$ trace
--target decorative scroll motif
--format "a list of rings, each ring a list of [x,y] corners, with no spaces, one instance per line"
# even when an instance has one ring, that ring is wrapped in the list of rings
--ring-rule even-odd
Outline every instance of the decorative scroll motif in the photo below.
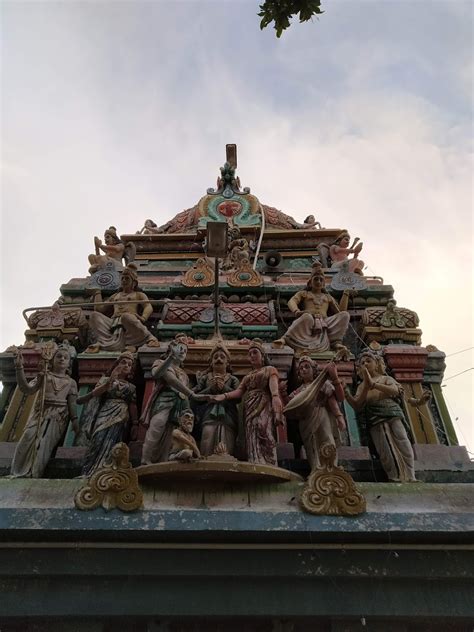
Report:
[[[81,308],[62,310],[59,303],[55,302],[50,310],[42,310],[34,312],[28,317],[28,324],[30,328],[39,330],[43,329],[60,328],[67,328],[80,327],[84,325],[86,320]]]
[[[255,270],[254,270],[250,262],[246,253],[242,253],[242,256],[237,263],[238,267],[235,271],[228,275],[227,280],[228,285],[234,287],[254,287],[262,285],[262,276]]]
[[[143,495],[138,483],[138,477],[129,460],[129,450],[126,444],[122,442],[117,444],[112,448],[110,459],[107,464],[96,471],[88,481],[76,494],[74,499],[76,508],[80,510],[92,510],[101,506],[107,511],[114,508],[127,512],[135,511],[143,506]]]
[[[182,281],[182,285],[193,288],[198,287],[209,287],[214,285],[215,279],[214,271],[212,270],[212,266],[207,262],[205,258],[199,258],[193,267],[186,272]]]
[[[317,515],[357,515],[366,511],[366,501],[364,497],[357,489],[351,476],[340,467],[335,465],[336,459],[336,447],[329,443],[324,443],[319,450],[320,461],[323,466],[312,471],[300,497],[300,507],[306,512]]]
[[[236,304],[228,303],[220,306],[219,310],[221,322],[229,323],[234,322],[241,323],[247,325],[269,325],[274,324],[275,319],[273,305],[270,303],[261,304],[257,303],[244,303]],[[197,302],[187,303],[183,301],[169,301],[165,308],[167,310],[163,314],[163,324],[184,324],[194,322],[213,322],[214,314],[214,308],[210,302]]]

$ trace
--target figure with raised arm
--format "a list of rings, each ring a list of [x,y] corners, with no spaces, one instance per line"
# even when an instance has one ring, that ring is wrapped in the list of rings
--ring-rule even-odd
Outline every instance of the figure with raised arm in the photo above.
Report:
[[[211,401],[197,408],[197,415],[201,422],[202,431],[200,449],[203,456],[209,456],[215,453],[217,445],[221,451],[224,445],[227,454],[233,455],[238,427],[238,417],[237,404],[235,400],[227,400],[222,402]],[[239,385],[239,379],[231,373],[230,364],[230,356],[224,344],[219,342],[211,351],[208,370],[197,376],[197,383],[193,390],[197,393],[209,395],[228,393],[237,389]]]
[[[349,325],[350,316],[347,310],[350,291],[345,290],[339,304],[325,290],[325,277],[320,264],[314,264],[311,277],[307,284],[306,289],[298,292],[288,301],[288,307],[296,317],[283,337],[273,343],[277,347],[286,344],[299,353],[316,352],[323,352],[331,349],[336,350],[344,348],[342,341]]]
[[[382,357],[369,350],[361,353],[357,361],[358,373],[362,380],[357,389],[354,397],[347,387],[345,393],[346,399],[351,406],[363,416],[378,454],[382,466],[390,481],[403,482],[415,481],[414,458],[413,449],[407,434],[405,416],[399,402],[402,394],[400,385],[395,379],[385,374],[385,365]]]
[[[245,439],[248,462],[257,463],[277,466],[276,443],[276,426],[284,424],[283,405],[280,394],[278,372],[276,368],[270,365],[261,340],[255,339],[249,345],[248,355],[252,369],[243,379],[238,388],[232,391],[214,396],[213,401],[221,402],[243,399],[243,408]]]
[[[136,268],[133,264],[129,264],[122,273],[120,291],[112,295],[107,301],[110,305],[97,305],[94,312],[89,316],[89,326],[97,341],[86,349],[86,353],[94,353],[100,350],[109,351],[121,351],[128,350],[134,352],[140,345],[159,346],[159,342],[151,333],[144,324],[152,314],[153,309],[146,294],[138,290],[138,279]],[[102,302],[101,290],[97,290],[94,295],[94,302]],[[101,312],[112,310],[112,318]]]
[[[78,404],[88,403],[80,420],[87,436],[90,441],[82,469],[82,476],[90,476],[106,462],[114,445],[124,440],[130,425],[137,422],[136,388],[130,381],[133,372],[134,362],[134,355],[127,351],[122,353],[105,376],[101,377],[93,390],[77,399]]]
[[[155,361],[152,367],[151,374],[155,381],[155,388],[145,409],[142,414],[142,422],[147,428],[142,454],[142,464],[150,464],[169,460],[173,431],[178,425],[178,421],[184,410],[190,409],[189,400],[206,401],[206,396],[196,394],[189,388],[189,378],[182,367],[186,358],[188,348],[184,335],[178,335],[169,345],[165,359]]]
[[[71,421],[74,432],[79,433],[76,408],[77,388],[76,382],[70,377],[71,353],[68,345],[58,346],[53,343],[43,350],[44,367],[32,381],[27,382],[24,373],[21,352],[15,351],[14,362],[18,387],[24,393],[30,395],[39,392],[34,405],[15,451],[11,467],[11,476],[41,478],[50,459],[64,435],[69,421]]]
[[[331,269],[342,269],[347,262],[349,272],[353,272],[361,275],[363,274],[364,262],[357,258],[363,246],[363,243],[359,241],[359,238],[355,238],[353,244],[350,246],[350,235],[344,230],[336,239],[329,249],[329,253],[332,261]],[[352,258],[349,259],[349,254],[353,254]]]
[[[344,401],[344,392],[342,383],[338,376],[336,364],[331,361],[319,372],[315,362],[308,356],[303,356],[299,359],[297,374],[302,384],[289,395],[290,402],[285,408],[285,415],[289,418],[299,419],[299,430],[311,470],[320,467],[319,450],[323,444],[330,443],[335,446],[341,445],[340,432],[346,429],[345,420],[338,403]]]
[[[88,259],[90,264],[89,273],[92,274],[101,268],[105,267],[109,263],[113,263],[115,268],[120,271],[123,267],[122,260],[124,258],[127,265],[134,260],[136,252],[133,242],[124,243],[117,234],[116,228],[112,226],[104,232],[104,241],[94,236],[95,254],[89,255]]]

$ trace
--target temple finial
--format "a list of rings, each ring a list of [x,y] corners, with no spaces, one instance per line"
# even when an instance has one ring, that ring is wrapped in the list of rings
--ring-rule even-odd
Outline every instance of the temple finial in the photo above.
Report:
[[[226,162],[228,162],[235,170],[237,167],[237,145],[235,144],[226,144]]]

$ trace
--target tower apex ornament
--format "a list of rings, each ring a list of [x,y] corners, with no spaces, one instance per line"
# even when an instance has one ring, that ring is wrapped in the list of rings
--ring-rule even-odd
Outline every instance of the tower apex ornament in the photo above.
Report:
[[[239,177],[235,175],[237,164],[237,146],[234,144],[226,144],[226,161],[220,169],[220,175],[217,180],[217,185],[216,189],[212,188],[207,189],[207,195],[221,195],[225,198],[232,198],[234,194],[245,195],[250,194],[250,187],[245,187],[242,191]]]

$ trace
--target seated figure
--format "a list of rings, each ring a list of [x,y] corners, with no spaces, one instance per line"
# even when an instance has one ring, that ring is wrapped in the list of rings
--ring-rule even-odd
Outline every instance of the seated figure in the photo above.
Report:
[[[89,326],[97,341],[86,349],[86,353],[93,353],[102,350],[106,351],[135,351],[137,347],[146,344],[150,346],[159,346],[159,342],[151,333],[144,324],[152,314],[153,310],[152,306],[148,301],[148,297],[142,291],[137,291],[138,279],[135,266],[131,264],[125,268],[122,274],[120,291],[114,294],[106,301],[109,305],[97,305],[94,312],[89,316]],[[102,302],[102,296],[99,289],[94,295],[94,303]],[[113,308],[112,318],[102,312]]]
[[[169,458],[170,461],[176,460],[182,462],[188,462],[194,459],[201,459],[201,454],[194,438],[191,433],[194,425],[194,415],[191,409],[185,409],[178,420],[178,428],[175,428],[172,433],[172,443]]]
[[[325,290],[325,278],[320,264],[314,264],[313,272],[305,290],[297,292],[288,302],[288,307],[297,317],[288,329],[285,335],[273,343],[277,348],[286,344],[299,352],[322,352],[330,350],[345,349],[342,340],[349,325],[350,316],[347,310],[349,294],[349,290],[345,290],[339,305]]]
[[[91,254],[88,258],[90,264],[89,273],[93,274],[108,263],[113,263],[116,270],[123,270],[122,259],[125,259],[126,264],[133,261],[136,253],[134,244],[130,242],[126,244],[118,237],[115,226],[112,226],[104,232],[104,242],[97,237],[94,238],[95,250],[95,254]],[[104,254],[100,254],[101,250]]]
[[[353,243],[350,247],[350,235],[345,231],[343,231],[329,248],[329,252],[332,262],[331,269],[341,270],[346,263],[348,266],[348,271],[363,275],[364,262],[357,258],[364,244],[357,238],[355,238]],[[349,257],[350,254],[354,255],[350,260]]]

